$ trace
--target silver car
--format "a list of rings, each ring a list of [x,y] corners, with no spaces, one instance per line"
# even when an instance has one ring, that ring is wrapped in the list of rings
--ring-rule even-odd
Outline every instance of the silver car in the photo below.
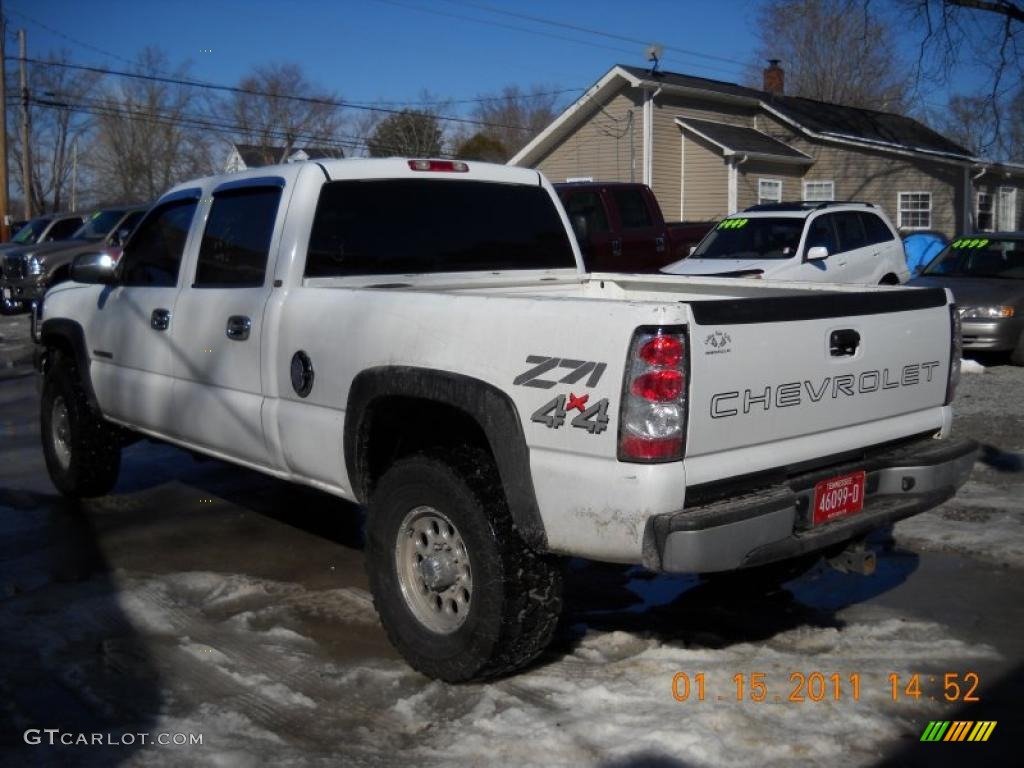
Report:
[[[964,350],[1009,352],[1011,363],[1024,366],[1024,232],[1012,233],[980,234],[956,238],[921,271],[909,284],[920,286],[938,286],[950,288],[960,309]]]

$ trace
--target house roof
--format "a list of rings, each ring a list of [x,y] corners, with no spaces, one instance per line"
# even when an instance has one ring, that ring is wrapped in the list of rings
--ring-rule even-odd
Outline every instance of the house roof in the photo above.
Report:
[[[735,154],[768,158],[782,162],[813,163],[812,157],[756,129],[710,121],[680,116],[675,119],[677,124],[720,148],[726,156]]]
[[[587,113],[583,108],[588,102],[620,87],[623,80],[633,87],[659,88],[714,100],[743,104],[769,112],[814,138],[826,141],[853,142],[866,147],[924,154],[959,162],[975,160],[971,152],[912,118],[897,114],[841,105],[793,96],[777,96],[768,92],[732,83],[678,73],[657,71],[617,64],[548,127],[508,162],[514,164],[533,161],[534,157],[550,140],[563,135]]]
[[[241,144],[235,143],[235,148],[245,165],[250,168],[274,164],[280,160],[284,147],[276,146]],[[329,159],[344,158],[344,152],[338,148],[314,147],[296,147],[292,148],[287,159],[294,157],[300,150],[307,155],[307,159]]]

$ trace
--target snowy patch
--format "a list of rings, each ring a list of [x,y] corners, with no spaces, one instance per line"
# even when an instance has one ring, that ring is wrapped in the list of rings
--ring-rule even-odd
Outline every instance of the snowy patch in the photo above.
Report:
[[[975,360],[965,358],[961,360],[960,370],[962,374],[983,374],[986,370],[985,366]]]
[[[1017,567],[1024,567],[1024,503],[1008,496],[1005,489],[978,481],[971,480],[962,487],[956,497],[938,507],[900,522],[895,526],[895,537],[902,543],[920,548],[941,549],[967,553],[988,560]]]

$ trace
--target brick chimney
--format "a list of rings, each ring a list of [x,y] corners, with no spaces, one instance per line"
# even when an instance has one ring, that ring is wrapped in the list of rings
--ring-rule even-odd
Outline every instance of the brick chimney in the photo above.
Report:
[[[773,95],[779,96],[784,95],[784,71],[779,65],[779,59],[770,59],[768,67],[763,70],[763,90]]]

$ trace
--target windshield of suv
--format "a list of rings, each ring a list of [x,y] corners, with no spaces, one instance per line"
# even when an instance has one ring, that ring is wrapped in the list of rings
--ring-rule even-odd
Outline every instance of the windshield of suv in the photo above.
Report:
[[[932,261],[928,265],[923,271],[923,275],[950,277],[982,277],[1012,279],[1024,279],[1024,240],[973,238],[961,238],[954,241]]]
[[[11,242],[25,245],[37,242],[50,220],[42,218],[37,218],[26,223],[12,238]]]
[[[125,214],[125,209],[109,209],[94,212],[80,228],[73,234],[73,239],[96,240],[104,238]]]
[[[699,245],[690,258],[747,259],[788,259],[796,254],[805,218],[744,218],[737,216],[723,220]]]

